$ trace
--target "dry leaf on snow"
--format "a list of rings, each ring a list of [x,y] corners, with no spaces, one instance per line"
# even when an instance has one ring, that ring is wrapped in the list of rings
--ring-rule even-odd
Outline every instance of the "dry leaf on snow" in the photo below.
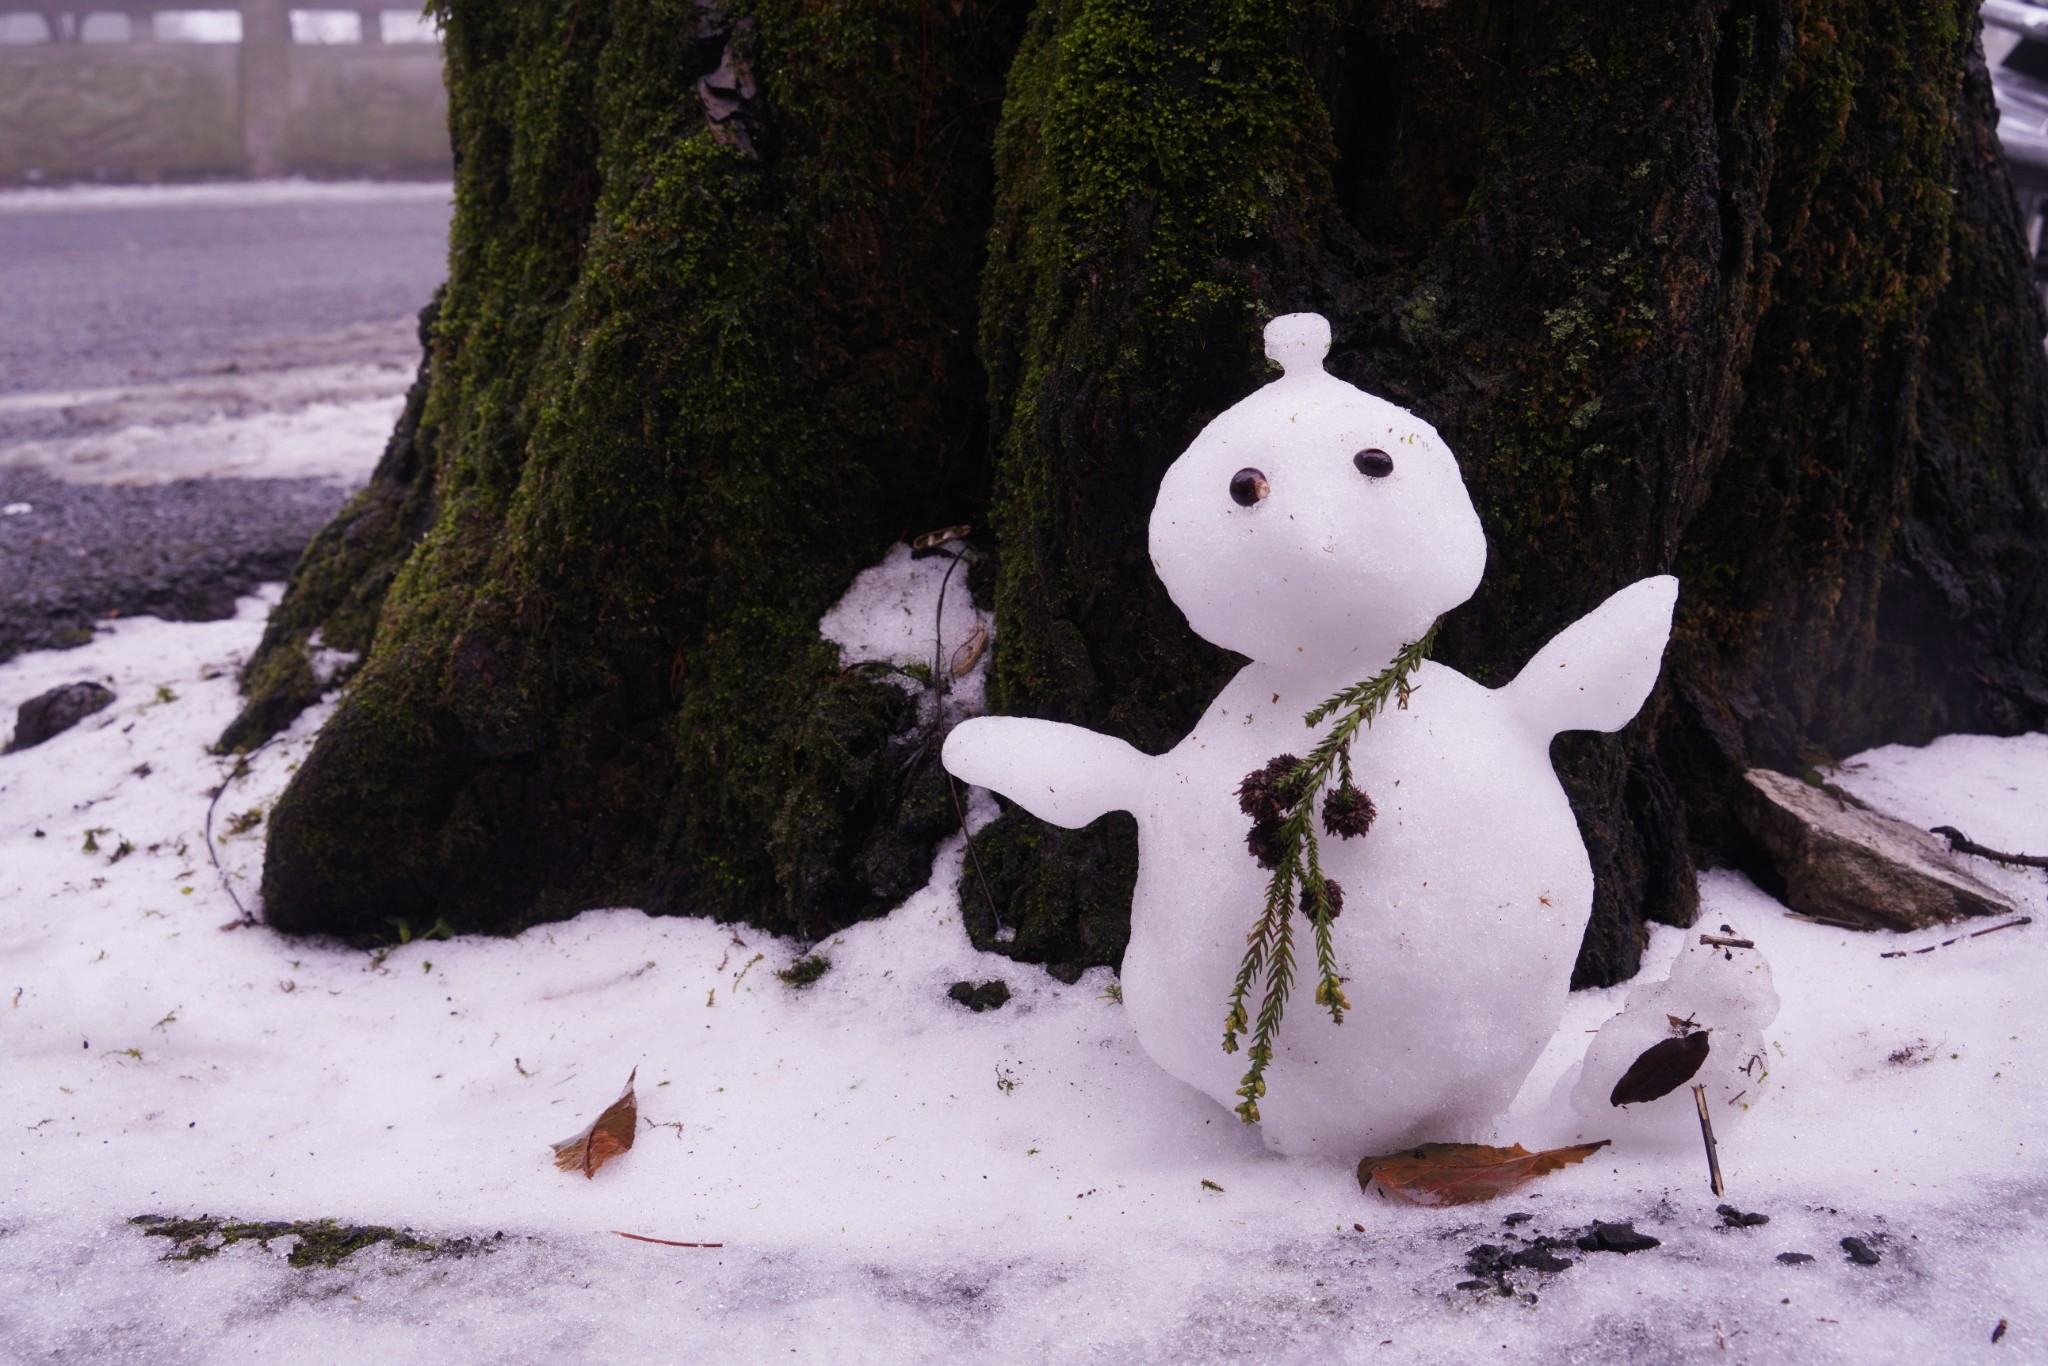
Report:
[[[1644,1051],[1629,1067],[1616,1084],[1610,1096],[1610,1104],[1619,1106],[1655,1100],[1674,1091],[1687,1082],[1700,1070],[1710,1051],[1708,1031],[1700,1030],[1681,1037],[1663,1040]]]
[[[1484,1201],[1513,1190],[1542,1175],[1579,1162],[1610,1143],[1610,1139],[1531,1153],[1518,1144],[1505,1148],[1474,1144],[1424,1144],[1393,1154],[1367,1157],[1358,1164],[1358,1179],[1363,1189],[1377,1182],[1383,1192],[1415,1205],[1440,1206]]]
[[[553,1145],[555,1165],[562,1171],[571,1172],[580,1171],[588,1178],[613,1158],[630,1150],[634,1142],[638,1123],[637,1102],[634,1090],[637,1067],[632,1072],[621,1096],[590,1125],[576,1135]]]
[[[988,644],[989,636],[986,624],[977,622],[974,631],[954,652],[951,658],[948,671],[951,677],[958,678],[969,672],[981,658]]]

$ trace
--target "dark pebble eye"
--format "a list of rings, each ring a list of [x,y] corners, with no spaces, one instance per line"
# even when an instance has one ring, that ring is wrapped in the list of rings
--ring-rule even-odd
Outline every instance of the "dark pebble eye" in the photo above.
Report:
[[[1251,507],[1268,496],[1270,487],[1264,474],[1259,469],[1247,467],[1239,470],[1231,479],[1229,489],[1232,499],[1241,506]]]
[[[1360,472],[1371,478],[1383,478],[1393,473],[1394,463],[1392,457],[1385,451],[1377,448],[1370,448],[1354,454],[1353,463]]]

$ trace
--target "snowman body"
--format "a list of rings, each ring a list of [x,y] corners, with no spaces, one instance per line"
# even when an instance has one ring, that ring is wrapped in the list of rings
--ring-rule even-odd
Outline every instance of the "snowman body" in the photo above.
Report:
[[[1406,711],[1390,707],[1353,745],[1353,773],[1379,810],[1364,839],[1321,839],[1322,869],[1346,890],[1331,936],[1352,1006],[1340,1026],[1308,999],[1315,961],[1305,919],[1295,916],[1301,989],[1284,1021],[1260,1106],[1262,1134],[1277,1151],[1350,1159],[1420,1141],[1476,1139],[1510,1100],[1559,1020],[1592,893],[1591,867],[1546,750],[1489,691],[1449,668],[1425,663]],[[1239,779],[1278,753],[1305,750],[1302,714],[1342,685],[1252,664],[1238,674],[1187,739],[1148,769],[1150,791],[1138,799],[1139,874],[1122,977],[1125,1006],[1145,1050],[1164,1070],[1231,1106],[1246,1062],[1220,1049],[1223,1009],[1270,876],[1245,851],[1246,820],[1233,796]]]
[[[1139,872],[1122,975],[1124,1001],[1140,1044],[1162,1069],[1231,1108],[1246,1062],[1220,1047],[1225,1006],[1271,874],[1250,856],[1235,791],[1243,777],[1280,753],[1305,755],[1320,736],[1302,717],[1331,694],[1384,670],[1397,652],[1478,587],[1485,542],[1451,451],[1425,422],[1324,372],[1328,325],[1316,315],[1290,315],[1268,326],[1267,350],[1287,374],[1212,421],[1165,476],[1150,525],[1153,565],[1198,634],[1251,658],[1180,745],[1158,757],[1078,727],[1022,718],[980,717],[955,728],[943,754],[948,769],[1055,823],[1076,828],[1113,809],[1133,811],[1139,826]],[[1352,741],[1352,772],[1379,812],[1365,837],[1320,839],[1322,868],[1346,893],[1331,935],[1351,1006],[1340,1026],[1311,1002],[1315,955],[1309,922],[1294,914],[1298,992],[1280,1030],[1260,1107],[1263,1138],[1276,1151],[1346,1160],[1419,1142],[1478,1139],[1512,1098],[1559,1022],[1593,893],[1589,860],[1547,751],[1561,729],[1616,729],[1632,717],[1654,682],[1670,620],[1676,581],[1655,577],[1630,586],[1560,634],[1506,687],[1490,690],[1434,662],[1416,670],[1406,707],[1389,706]]]

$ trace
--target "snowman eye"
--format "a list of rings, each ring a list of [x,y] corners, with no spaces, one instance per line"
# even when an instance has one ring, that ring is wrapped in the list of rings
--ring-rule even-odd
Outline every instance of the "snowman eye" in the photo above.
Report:
[[[1241,506],[1250,507],[1266,498],[1270,492],[1270,486],[1262,471],[1247,466],[1234,474],[1230,480],[1229,491],[1233,500]]]
[[[1383,478],[1393,473],[1394,463],[1392,457],[1385,451],[1377,448],[1369,448],[1354,454],[1353,463],[1360,472],[1370,478]]]

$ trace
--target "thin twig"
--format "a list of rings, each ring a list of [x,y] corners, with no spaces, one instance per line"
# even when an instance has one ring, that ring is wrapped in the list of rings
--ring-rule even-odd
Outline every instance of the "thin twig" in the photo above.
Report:
[[[210,859],[222,884],[236,907],[240,918],[221,927],[226,930],[255,926],[258,922],[242,903],[218,857],[212,834],[214,816],[218,805],[229,785],[250,772],[253,759],[281,738],[274,736],[246,754],[236,756],[235,765],[213,792],[206,814],[203,834]]]
[[[934,653],[932,671],[932,685],[936,691],[942,693],[947,690],[945,681],[947,674],[943,660],[943,607],[949,581],[964,556],[949,552],[942,552],[947,553],[950,561],[948,569],[942,579],[935,610],[934,633]]]
[[[980,861],[978,849],[953,777],[948,771],[947,778],[950,793],[978,880],[999,934],[1005,927]],[[932,683],[935,690],[942,690],[948,673],[943,664],[943,606],[950,579],[964,556],[958,553],[942,552],[947,553],[951,564],[942,579],[935,610],[934,631],[934,649]]]
[[[1939,948],[1946,947],[1968,938],[1975,938],[2008,929],[2022,927],[2032,923],[2032,916],[2022,916],[1987,928],[1951,938],[1919,949],[1881,952],[1881,958],[1899,958],[1929,953]]]
[[[2048,868],[2048,856],[2006,853],[1977,844],[1953,826],[1932,827],[1930,832],[1945,837],[1952,852],[1967,854],[1990,859],[2005,865],[2042,868]]]
[[[1737,947],[1749,949],[1755,947],[1754,941],[1748,939],[1707,934],[1701,934],[1700,943],[1708,946],[1732,948]]]
[[[946,776],[952,798],[975,872],[999,934],[1005,927],[980,861],[977,846],[958,793],[956,781],[949,771]]]
[[[633,1240],[668,1246],[687,1248],[721,1248],[725,1245],[721,1242],[687,1242],[657,1238],[615,1230],[610,1230],[614,1235]]]
[[[1717,1143],[1713,1132],[1705,1094],[1705,1084],[1695,1083],[1692,1087],[1709,1167],[1712,1193],[1717,1197],[1725,1195],[1725,1187],[1718,1159]]]

